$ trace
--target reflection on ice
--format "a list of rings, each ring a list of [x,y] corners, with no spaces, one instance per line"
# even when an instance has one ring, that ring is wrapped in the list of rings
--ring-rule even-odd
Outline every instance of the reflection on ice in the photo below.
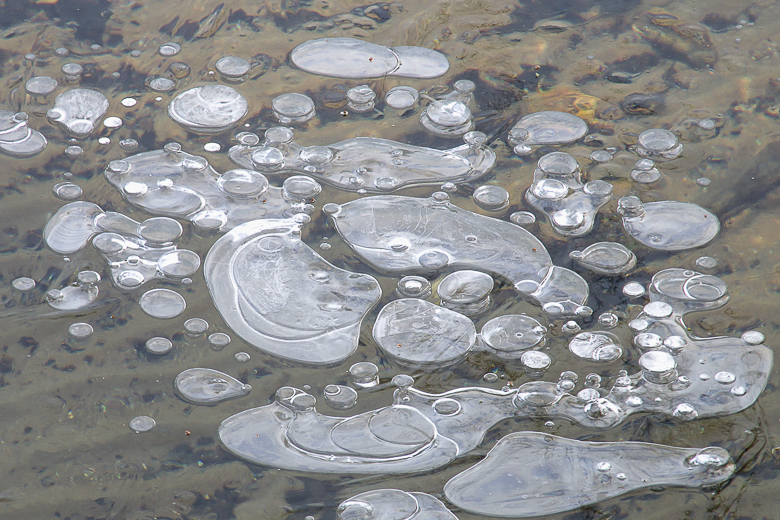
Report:
[[[204,273],[212,299],[228,326],[246,341],[261,350],[283,358],[314,365],[333,364],[344,360],[356,351],[361,320],[382,295],[379,285],[373,277],[349,272],[331,265],[300,240],[300,223],[290,219],[266,219],[252,221],[237,227],[218,240],[212,247],[205,260]]]
[[[709,486],[723,482],[733,474],[735,466],[725,449],[714,447],[702,448],[679,448],[641,442],[590,442],[573,440],[536,432],[521,432],[508,435],[498,442],[483,461],[452,478],[444,487],[446,498],[458,507],[475,514],[499,517],[533,517],[558,513],[591,504],[641,488],[669,485],[690,487]]]

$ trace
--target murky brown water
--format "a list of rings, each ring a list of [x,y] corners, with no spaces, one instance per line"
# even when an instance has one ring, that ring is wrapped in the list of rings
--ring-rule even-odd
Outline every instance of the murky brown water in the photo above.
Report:
[[[639,191],[644,201],[669,199],[701,203],[725,218],[720,236],[703,249],[667,256],[636,247],[641,262],[630,278],[643,282],[665,267],[692,267],[703,254],[719,259],[715,273],[727,282],[732,300],[719,310],[688,317],[694,333],[737,336],[750,328],[764,332],[769,346],[778,345],[780,263],[776,257],[780,194],[776,182],[780,78],[780,4],[767,0],[747,4],[722,0],[660,2],[680,23],[708,22],[707,34],[653,25],[647,15],[651,2],[557,0],[524,2],[423,0],[367,7],[359,1],[234,2],[210,19],[220,0],[146,3],[62,0],[52,3],[0,2],[0,109],[27,111],[31,126],[50,138],[45,152],[28,160],[0,156],[2,351],[0,363],[0,517],[19,519],[229,519],[334,518],[337,503],[362,491],[388,487],[442,496],[443,483],[481,458],[502,435],[522,429],[544,430],[541,421],[504,421],[490,430],[481,448],[448,467],[426,475],[363,478],[295,473],[244,464],[219,447],[216,432],[221,420],[244,409],[265,404],[280,385],[310,386],[318,396],[326,384],[344,381],[346,368],[360,359],[380,364],[382,381],[404,371],[384,359],[369,334],[377,312],[389,299],[397,279],[379,276],[356,260],[318,211],[323,202],[351,200],[355,196],[325,187],[304,239],[335,265],[376,275],[386,296],[364,322],[359,352],[338,367],[311,369],[291,366],[253,349],[228,330],[215,310],[199,271],[190,287],[178,288],[188,301],[185,314],[173,320],[154,320],[136,305],[140,292],[122,293],[109,285],[105,263],[91,246],[65,259],[47,249],[40,238],[47,219],[62,205],[50,191],[67,170],[84,190],[84,199],[143,221],[147,216],[129,207],[101,175],[109,160],[127,155],[117,146],[121,138],[136,137],[144,151],[178,140],[187,152],[205,156],[218,172],[233,167],[224,153],[204,153],[203,144],[215,140],[228,149],[232,133],[212,138],[189,136],[163,112],[171,98],[187,87],[214,80],[214,62],[223,55],[259,56],[267,66],[265,73],[237,87],[250,103],[248,130],[267,128],[270,99],[284,92],[305,92],[317,100],[327,88],[360,83],[314,76],[292,68],[286,56],[299,42],[328,35],[352,36],[387,45],[419,45],[438,49],[450,58],[451,71],[434,81],[393,78],[367,82],[380,93],[403,83],[421,89],[463,78],[474,79],[481,129],[490,135],[519,114],[546,109],[576,112],[604,135],[602,146],[626,147],[644,128],[676,128],[685,138],[684,156],[665,167],[667,182],[652,188],[637,187],[628,176],[636,156],[621,150],[609,164],[585,167],[590,179],[609,178],[616,195],[603,210],[596,232],[601,239],[625,240],[615,210],[618,197]],[[780,416],[776,370],[758,404],[740,414],[679,424],[656,416],[639,416],[610,431],[594,433],[558,420],[552,433],[577,439],[650,441],[678,446],[722,445],[737,462],[737,475],[718,490],[681,489],[643,490],[552,519],[777,519],[777,476],[779,468]],[[59,67],[70,60],[86,66],[81,85],[100,89],[110,100],[109,114],[125,119],[121,130],[100,130],[112,143],[103,146],[94,138],[79,142],[85,153],[72,161],[62,152],[72,142],[44,116],[52,102],[24,97],[23,82],[35,75],[49,75],[64,83]],[[319,117],[295,135],[301,145],[326,144],[355,135],[370,135],[446,148],[453,144],[425,136],[415,116],[347,117],[318,105]],[[254,387],[250,396],[209,407],[189,405],[174,395],[172,383],[178,373],[190,367],[209,367],[234,375]],[[419,376],[416,385],[429,392],[480,384],[483,373],[494,369],[503,377],[494,387],[526,380],[518,363],[499,363],[486,355],[475,355],[452,370]],[[68,285],[83,268],[104,273],[99,306],[78,315],[57,316],[43,300],[47,289]],[[522,194],[530,184],[534,160],[519,160],[499,138],[494,144],[499,163],[487,181],[509,189],[513,204],[503,217],[522,207]],[[589,278],[595,316],[612,309],[634,316],[640,309],[621,303],[618,283]],[[213,351],[205,339],[187,340],[181,326],[188,317],[201,317],[234,339],[224,351]],[[173,61],[187,62],[192,72],[170,95],[151,92],[143,81],[164,72]],[[557,264],[566,265],[567,252],[592,242],[585,239],[561,241],[543,224],[531,228],[546,244]],[[494,307],[476,325],[507,312],[540,312],[506,288],[496,291]],[[549,377],[568,369],[584,375],[593,368],[572,359],[559,336],[550,342],[556,362]],[[654,114],[626,116],[618,104],[631,93],[652,94]],[[684,128],[687,119],[713,117],[723,124],[716,138],[700,139]],[[143,354],[143,344],[152,335],[172,338],[175,352],[158,360]],[[391,403],[391,388],[363,394],[350,415]],[[187,223],[180,246],[204,255],[217,237],[199,237]],[[91,322],[96,333],[84,344],[69,345],[66,328],[75,321]],[[142,436],[131,431],[127,422],[138,414],[155,417],[157,428]],[[40,281],[33,295],[20,295],[9,283],[21,275]],[[167,40],[181,43],[182,52],[173,58],[160,57],[156,49]],[[455,204],[479,213],[466,188],[452,198]],[[578,145],[565,148],[587,166],[592,148]],[[435,189],[417,187],[401,194],[425,197]],[[233,357],[240,350],[251,353],[251,361],[241,365]],[[128,110],[119,101],[136,96],[138,104]],[[706,189],[694,182],[702,175],[713,181]],[[70,49],[68,58],[53,54],[58,46]],[[334,246],[327,252],[316,247],[324,240]],[[613,376],[621,366],[609,366],[605,374]]]

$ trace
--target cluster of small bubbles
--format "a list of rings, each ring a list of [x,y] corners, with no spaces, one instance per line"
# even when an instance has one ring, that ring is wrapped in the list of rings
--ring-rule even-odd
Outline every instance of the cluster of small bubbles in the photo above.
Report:
[[[53,187],[53,194],[59,199],[65,201],[70,201],[75,200],[81,197],[83,193],[82,187],[70,182],[62,182],[64,183],[59,183]]]
[[[184,322],[184,329],[186,334],[194,336],[198,336],[205,333],[208,329],[209,325],[207,321],[201,318],[190,318]]]
[[[116,129],[122,127],[123,121],[121,118],[114,116],[104,118],[103,123],[104,127],[110,129]]]
[[[710,185],[712,181],[708,178],[706,177],[700,177],[696,179],[696,184],[702,187],[706,187]]]
[[[77,145],[71,145],[65,148],[65,155],[69,157],[70,159],[74,159],[79,156],[83,154],[83,148]]]
[[[342,385],[329,384],[324,389],[324,398],[326,403],[332,408],[339,410],[346,410],[352,408],[357,404],[358,396],[357,392],[353,388]]]
[[[130,420],[129,425],[130,429],[131,429],[137,433],[141,433],[149,431],[155,427],[156,421],[152,418],[148,416],[138,416]]]
[[[168,353],[172,348],[172,342],[168,338],[160,337],[153,337],[146,341],[145,346],[145,350],[149,353],[155,355],[163,355]]]
[[[370,362],[359,362],[352,365],[349,369],[350,378],[354,385],[360,388],[369,388],[377,386],[379,383],[379,379],[378,375],[379,371],[378,367],[374,364]]]
[[[748,331],[742,334],[741,337],[742,341],[750,345],[759,345],[765,342],[765,335],[759,331],[753,330],[752,331]]]
[[[526,226],[534,224],[536,222],[536,218],[534,214],[530,212],[526,211],[518,211],[512,213],[509,218],[511,222],[517,225],[522,226]]]
[[[134,107],[137,103],[137,99],[130,97],[126,97],[121,100],[121,103],[123,107],[129,108]]]
[[[32,278],[26,277],[18,277],[12,281],[13,288],[21,292],[26,292],[30,291],[36,287],[36,282]]]
[[[218,333],[213,333],[208,336],[208,341],[212,349],[217,350],[221,350],[228,346],[231,341],[231,337],[225,333],[217,332]]]
[[[594,150],[590,155],[591,160],[597,163],[605,163],[611,161],[613,157],[609,151],[605,150]]]
[[[599,316],[598,321],[599,325],[609,329],[614,328],[618,325],[619,320],[618,316],[613,313],[604,313]]]
[[[494,185],[485,185],[477,188],[473,194],[473,200],[477,206],[487,211],[495,212],[504,210],[509,206],[510,198],[508,191],[500,186]]]
[[[485,374],[484,374],[482,378],[483,381],[487,383],[495,383],[499,378],[498,374],[497,374],[493,372],[489,372]]]
[[[78,323],[74,323],[69,326],[68,331],[69,335],[75,339],[80,340],[86,339],[92,335],[94,331],[93,327],[87,323],[82,322]]]
[[[160,319],[169,319],[180,315],[186,309],[186,303],[183,297],[177,292],[167,289],[153,289],[144,293],[139,300],[139,304],[144,312],[153,317]]]
[[[237,352],[234,357],[237,362],[241,363],[245,363],[249,361],[250,360],[250,356],[248,353],[244,352]]]
[[[638,298],[644,296],[645,292],[645,289],[643,285],[637,282],[628,282],[623,286],[622,291],[625,296],[632,298]]]
[[[178,43],[172,42],[167,42],[160,45],[158,49],[158,53],[162,56],[167,57],[175,56],[181,51],[181,47]]]

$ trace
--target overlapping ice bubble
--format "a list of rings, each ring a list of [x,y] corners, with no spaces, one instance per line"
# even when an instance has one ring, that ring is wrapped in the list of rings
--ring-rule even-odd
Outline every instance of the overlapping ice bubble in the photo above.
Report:
[[[540,158],[534,173],[534,181],[525,194],[526,201],[535,208],[543,212],[556,232],[563,236],[581,236],[592,230],[597,212],[612,198],[612,185],[605,181],[596,180],[583,183],[578,163],[574,157],[564,152],[552,152]]]
[[[314,365],[335,364],[349,357],[357,348],[360,325],[364,316],[376,303],[381,295],[379,284],[372,276],[350,272],[334,267],[301,241],[300,225],[296,220],[267,218],[244,223],[220,238],[212,247],[205,260],[204,273],[209,290],[216,307],[230,328],[247,342],[263,351],[286,359]]]
[[[377,317],[373,330],[373,337],[379,346],[388,356],[404,365],[427,370],[435,370],[452,364],[459,361],[469,353],[476,343],[476,331],[473,322],[464,315],[420,299],[399,299],[388,304],[382,309]]]
[[[76,282],[68,286],[61,289],[53,289],[48,291],[46,295],[46,300],[49,306],[60,311],[70,312],[77,311],[87,307],[96,300],[99,294],[98,282],[101,280],[99,273],[92,271],[82,271],[78,273]]]
[[[0,152],[12,157],[23,158],[34,156],[44,150],[47,145],[47,140],[41,133],[28,127],[28,117],[26,113],[22,112],[16,113],[4,110],[0,110]]]
[[[524,229],[507,222],[476,214],[450,204],[447,193],[437,192],[425,199],[396,196],[377,196],[360,199],[341,205],[331,203],[324,206],[323,211],[329,214],[338,232],[356,254],[378,271],[394,275],[404,275],[412,273],[428,274],[453,269],[471,269],[483,271],[514,284],[517,290],[542,306],[549,313],[563,316],[590,312],[584,305],[588,297],[588,284],[575,272],[551,264],[551,259],[541,242]]]
[[[227,374],[212,369],[200,368],[193,368],[181,372],[175,379],[174,386],[180,396],[187,402],[200,405],[214,405],[226,400],[248,395],[253,388],[249,385],[244,384]]]
[[[452,478],[444,487],[445,495],[450,502],[462,509],[478,515],[521,518],[553,514],[571,510],[642,488],[662,486],[677,486],[694,487],[715,485],[728,479],[736,469],[726,449],[716,447],[698,448],[680,448],[640,442],[593,442],[573,440],[538,432],[520,432],[508,435],[499,441],[481,462]]]
[[[676,251],[700,247],[713,240],[720,230],[720,223],[716,216],[702,207],[692,203],[673,201],[664,201],[644,203],[636,196],[626,196],[618,200],[618,213],[623,217],[623,225],[627,233],[639,242],[653,249],[668,251]]]
[[[246,114],[248,110],[248,102],[241,94],[229,86],[217,84],[191,88],[183,92],[175,97],[168,106],[168,114],[171,119],[187,131],[198,134],[217,134],[228,130],[236,125]]]
[[[590,361],[605,363],[615,361],[621,358],[623,350],[616,335],[611,333],[610,332],[585,332],[575,335],[569,342],[568,348],[578,358]]]
[[[48,119],[63,126],[65,130],[77,137],[85,137],[92,133],[97,123],[103,116],[109,108],[109,101],[101,92],[89,89],[78,88],[66,91],[58,95],[55,99],[55,106],[47,112]]]
[[[485,311],[490,305],[490,295],[494,286],[494,279],[489,275],[478,271],[462,270],[447,275],[439,284],[437,288],[437,294],[441,301],[442,306],[470,317],[475,316]]]
[[[571,143],[576,141],[585,136],[588,130],[587,123],[577,116],[563,112],[549,111],[542,111],[523,116],[509,132],[508,142],[513,146],[555,145]]]
[[[577,264],[597,274],[608,276],[622,276],[633,270],[636,265],[637,259],[633,252],[621,244],[614,242],[598,242],[587,247],[581,251],[577,250],[572,251],[568,254]]]
[[[457,520],[456,516],[440,501],[431,495],[419,492],[408,493],[397,489],[380,489],[362,493],[348,499],[340,504],[337,510],[339,520]]]
[[[183,152],[179,143],[168,143],[163,149],[134,155],[121,160],[111,161],[105,171],[106,179],[121,192],[124,198],[135,207],[152,214],[187,219],[200,228],[206,230],[229,230],[242,223],[261,218],[291,217],[298,213],[311,213],[314,207],[309,204],[320,192],[321,186],[310,177],[294,176],[286,179],[281,188],[270,186],[266,176],[252,170],[231,170],[221,175],[213,169],[205,158]]]
[[[376,78],[391,75],[415,78],[433,78],[443,75],[449,68],[449,63],[446,57],[440,53],[426,48],[405,46],[391,48],[352,38],[322,38],[310,40],[297,46],[290,54],[291,61],[299,68],[307,72],[330,77],[360,79]]]
[[[257,135],[245,133],[240,136],[241,143],[231,148],[227,154],[233,162],[244,168],[255,169],[267,175],[276,174],[298,174],[309,175],[320,181],[348,191],[364,190],[370,193],[389,193],[406,187],[422,185],[436,185],[446,182],[470,182],[486,174],[495,166],[495,152],[481,142],[468,143],[448,150],[438,150],[372,137],[358,137],[338,142],[328,146],[316,146],[304,147],[293,141],[294,134],[290,128],[270,128],[265,134],[265,141],[260,145]]]

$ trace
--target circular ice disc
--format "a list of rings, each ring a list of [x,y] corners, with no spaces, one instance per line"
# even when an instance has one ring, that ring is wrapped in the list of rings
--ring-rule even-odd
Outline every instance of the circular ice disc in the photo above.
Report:
[[[439,52],[422,47],[410,46],[391,47],[391,51],[395,53],[400,63],[399,67],[390,74],[392,75],[413,78],[433,78],[441,76],[447,72],[450,65],[446,56]]]
[[[198,255],[192,251],[186,250],[175,250],[163,254],[158,261],[158,267],[163,274],[170,276],[179,278],[189,276],[196,272],[200,264],[200,259]]]
[[[574,115],[562,112],[550,111],[541,111],[523,117],[513,128],[510,132],[515,132],[519,129],[525,129],[528,133],[528,138],[522,142],[526,145],[550,145],[571,143],[580,139],[587,133],[588,127],[585,121]]]
[[[645,213],[642,219],[624,219],[624,226],[627,232],[637,240],[651,248],[659,250],[674,251],[700,247],[712,240],[718,233],[720,229],[720,223],[715,215],[696,204],[673,201],[663,201],[643,204]]]
[[[522,315],[504,315],[488,321],[481,329],[482,340],[489,346],[495,350],[503,352],[512,352],[542,346],[545,340],[546,328],[536,320],[528,316]]]
[[[291,54],[291,61],[298,67],[307,72],[331,77],[346,78],[371,78],[384,76],[394,71],[399,65],[399,60],[395,53],[386,47],[352,38],[323,38],[308,41],[296,47]]]
[[[174,291],[166,289],[153,289],[143,294],[140,299],[139,303],[143,311],[149,315],[156,318],[163,319],[173,318],[181,314],[186,309],[186,303],[183,297]]]
[[[215,84],[190,89],[176,96],[168,106],[168,113],[171,118],[186,129],[194,132],[207,133],[215,133],[228,129],[246,115],[248,108],[248,101],[233,88],[223,85]]]

